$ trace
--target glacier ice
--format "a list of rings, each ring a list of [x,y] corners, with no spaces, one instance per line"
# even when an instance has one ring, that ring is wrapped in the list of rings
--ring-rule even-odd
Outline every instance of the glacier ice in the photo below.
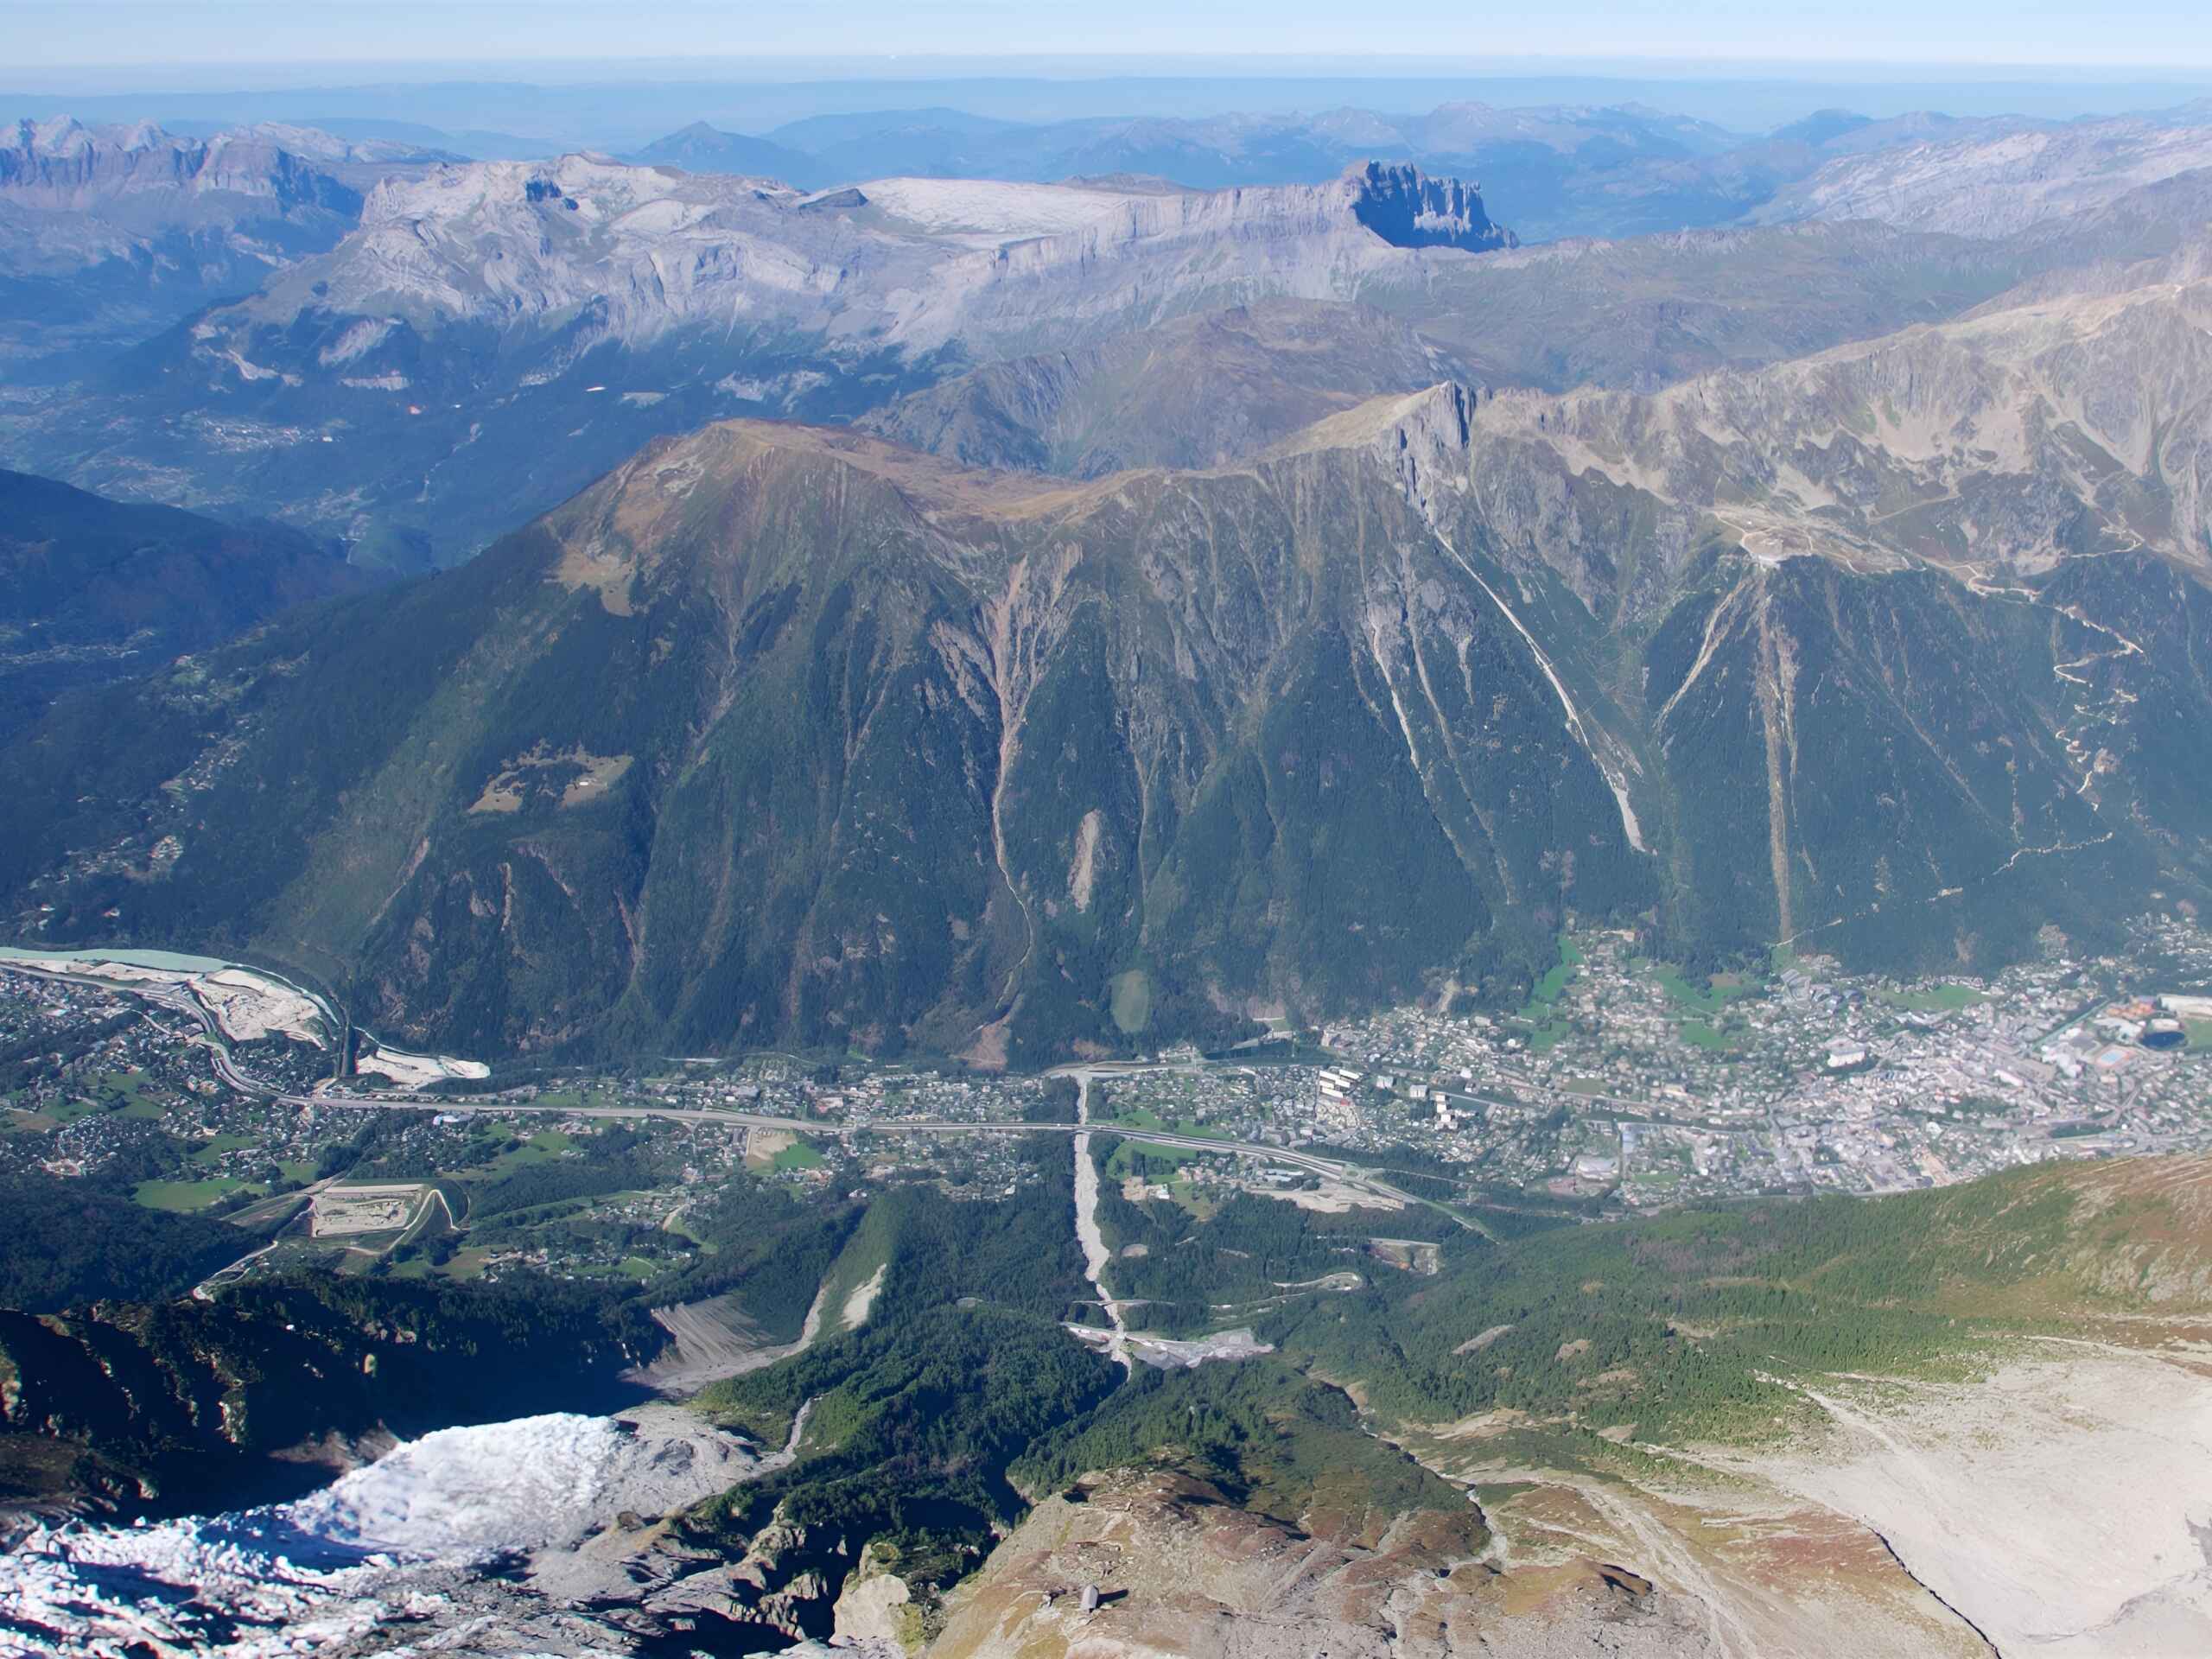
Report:
[[[401,1445],[377,1462],[343,1476],[330,1487],[289,1507],[293,1523],[311,1535],[369,1548],[446,1560],[541,1546],[583,1530],[601,1513],[598,1502],[615,1478],[628,1436],[609,1418],[556,1414],[478,1427],[444,1429]]]
[[[556,1414],[427,1433],[300,1501],[228,1514],[129,1525],[64,1524],[33,1527],[0,1556],[0,1651],[60,1656],[137,1654],[257,1659],[311,1653],[366,1637],[394,1618],[438,1622],[457,1588],[486,1567],[517,1554],[576,1542],[621,1510],[660,1515],[723,1489],[756,1471],[760,1463],[743,1446],[677,1407],[647,1407],[622,1419]]]

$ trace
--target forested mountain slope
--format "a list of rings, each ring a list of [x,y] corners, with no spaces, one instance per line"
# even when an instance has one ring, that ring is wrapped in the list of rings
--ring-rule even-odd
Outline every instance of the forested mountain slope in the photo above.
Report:
[[[1740,498],[1660,448],[1605,471],[1584,432],[1599,413],[1652,423],[1696,457],[1698,386],[1662,401],[1491,397],[1450,387],[1335,416],[1263,462],[1211,473],[1126,473],[1084,485],[962,469],[845,432],[741,422],[653,447],[464,570],[310,617],[174,675],[59,711],[5,756],[26,825],[0,874],[31,936],[247,944],[347,982],[378,1029],[483,1052],[582,1047],[688,1052],[790,1042],[1027,1060],[1230,1031],[1278,1007],[1311,1014],[1460,988],[1505,996],[1548,964],[1561,918],[1648,916],[1673,952],[1712,959],[1813,937],[1852,961],[1901,969],[2016,956],[2045,923],[2094,939],[2121,896],[2161,879],[2200,884],[2205,785],[2164,724],[2204,707],[2204,588],[2145,550],[2049,568],[2026,543],[2002,581],[1961,581],[1903,546],[1870,561],[1841,539],[1784,559],[1741,520]],[[1108,988],[1135,973],[1153,987],[1149,1024],[1122,1029]]]
[[[236,526],[173,508],[111,501],[47,479],[0,470],[0,734],[19,728],[68,690],[143,674],[180,654],[220,643],[296,605],[374,586],[377,578],[298,531],[270,522]]]

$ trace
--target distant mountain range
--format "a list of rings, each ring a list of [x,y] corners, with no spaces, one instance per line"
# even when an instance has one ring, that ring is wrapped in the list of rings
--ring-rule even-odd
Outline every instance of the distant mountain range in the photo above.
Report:
[[[1640,105],[1503,108],[1459,101],[1414,116],[1345,107],[1297,116],[1235,114],[1206,118],[1089,118],[1043,124],[987,118],[943,107],[810,117],[753,137],[696,123],[628,156],[632,162],[773,179],[804,190],[902,175],[1049,181],[1093,177],[1154,177],[1194,189],[1319,181],[1359,161],[1382,159],[1479,181],[1487,200],[1527,240],[1630,235],[1728,223],[1853,217],[1977,234],[2007,233],[2049,213],[2206,163],[2212,120],[2204,106],[2073,124],[2008,116],[1961,119],[1927,111],[1876,121],[1843,110],[1823,111],[1757,138]],[[2039,186],[2035,200],[2000,218],[1968,204],[1985,184],[2007,178]]]
[[[545,510],[652,436],[737,415],[849,420],[942,379],[1070,351],[1120,351],[1158,323],[1277,299],[1356,302],[1414,331],[1408,347],[1450,376],[1555,388],[1588,381],[1646,390],[1710,368],[1748,366],[1960,312],[2043,269],[2157,252],[2203,193],[2204,112],[2070,124],[1820,114],[1748,145],[1709,125],[1636,108],[1503,110],[1459,103],[1408,118],[1344,109],[1311,118],[1020,124],[938,111],[809,118],[761,141],[691,128],[651,149],[654,166],[589,157],[455,163],[407,135],[346,138],[281,126],[188,140],[150,130],[25,124],[0,157],[0,346],[20,371],[0,409],[0,460],[105,492],[336,532],[371,563],[411,569],[465,557],[525,513]],[[1554,169],[1548,196],[1609,229],[1763,217],[1772,225],[1531,246],[1564,222],[1493,218],[1493,201],[1522,165]],[[1425,164],[1344,157],[1455,155],[1489,181],[1489,194]],[[1410,389],[1439,375],[1382,377],[1388,353],[1357,379],[1360,391]],[[1296,399],[1260,426],[1270,440],[1322,410]],[[1218,441],[1149,450],[1176,463],[1231,452]],[[908,171],[825,187],[875,162]],[[918,177],[916,170],[998,170],[1012,178]],[[1246,181],[1198,191],[1160,174]],[[1075,172],[1089,183],[1024,183],[1020,175]],[[1319,182],[1249,182],[1318,171]]]
[[[261,127],[198,138],[175,137],[148,125],[94,129],[63,118],[0,130],[0,361],[50,375],[118,344],[145,338],[215,298],[252,291],[271,271],[335,245],[359,219],[365,189],[380,177],[430,158],[388,142],[352,145],[304,128]]]
[[[386,564],[453,563],[531,512],[549,508],[651,437],[736,414],[849,419],[948,376],[1012,359],[1090,347],[1179,318],[1275,298],[1359,303],[1408,326],[1456,372],[1501,384],[1654,385],[1712,368],[1765,362],[1966,309],[2040,267],[2103,251],[2106,238],[2016,246],[1842,224],[1516,250],[1471,190],[1408,168],[1363,166],[1328,182],[1196,194],[1127,181],[1076,187],[898,178],[811,195],[753,181],[569,157],[554,162],[444,165],[378,185],[340,244],[66,386],[0,405],[0,454],[102,491],[287,518],[370,546]]]
[[[1230,466],[1113,472],[1088,483],[963,467],[840,429],[743,421],[651,444],[579,497],[459,570],[276,627],[247,645],[61,711],[0,758],[23,830],[0,874],[20,932],[226,942],[348,981],[380,1028],[464,1051],[710,1052],[766,1043],[961,1052],[984,1065],[1117,1051],[1171,1033],[1226,1038],[1256,1014],[1508,991],[1542,969],[1564,918],[1643,926],[1670,957],[1719,962],[1783,945],[1899,972],[2016,959],[2047,925],[2094,944],[2133,893],[2212,887],[2212,792],[2183,734],[2212,722],[2212,604],[2206,557],[2207,256],[2202,240],[2147,263],[2054,274],[1950,323],[1645,392],[1440,387],[1361,402]],[[1143,366],[1115,346],[989,393],[942,387],[880,423],[964,454],[977,435],[1084,471],[1084,433],[1146,423]],[[1429,359],[1371,313],[1279,304],[1166,332],[1191,385],[1211,362],[1348,351],[1406,374]],[[1248,404],[1261,427],[1315,392],[1280,374]]]
[[[288,514],[354,536],[406,541],[427,563],[465,556],[526,512],[548,508],[652,436],[739,411],[847,417],[972,361],[1112,336],[1167,318],[1271,295],[1338,299],[1372,286],[1463,284],[1488,251],[1512,245],[1471,190],[1408,168],[1361,168],[1324,184],[1216,193],[906,179],[812,195],[743,180],[569,157],[550,163],[474,163],[386,181],[368,197],[360,226],[332,251],[281,271],[254,297],[214,308],[61,394],[16,405],[8,448],[115,494],[159,494],[188,480],[193,503]]]
[[[1463,102],[1406,118],[1343,108],[1312,117],[1018,124],[939,110],[810,118],[760,139],[686,128],[629,164],[581,156],[531,162],[442,161],[429,129],[348,137],[271,125],[200,139],[60,121],[21,126],[0,162],[0,346],[22,371],[0,411],[0,460],[111,493],[294,521],[399,568],[450,562],[569,493],[655,435],[740,414],[849,419],[949,376],[1124,339],[1167,320],[1270,300],[1351,301],[1403,322],[1445,372],[1497,384],[1651,386],[1713,367],[1743,367],[1961,311],[2043,268],[2106,256],[2141,257],[2194,206],[2211,130],[2200,110],[2086,123],[1822,113],[1747,143],[1712,125],[1636,107],[1507,109]],[[1500,251],[1557,234],[1562,202],[1586,227],[1670,226],[1666,235]],[[1271,438],[1320,410],[1301,402],[1262,424]],[[1389,205],[1399,182],[1459,197]],[[1765,230],[1681,232],[1751,214]],[[1529,210],[1494,232],[1500,190]],[[2101,229],[2132,200],[2134,227]]]

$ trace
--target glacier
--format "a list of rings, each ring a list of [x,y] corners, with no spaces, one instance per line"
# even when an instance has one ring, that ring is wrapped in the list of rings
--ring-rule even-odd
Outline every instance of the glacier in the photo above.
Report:
[[[404,1627],[444,1651],[473,1624],[499,1624],[524,1596],[508,1569],[519,1557],[575,1548],[620,1515],[663,1516],[752,1476],[762,1461],[746,1445],[679,1408],[660,1404],[613,1418],[556,1414],[426,1433],[302,1500],[225,1514],[121,1526],[72,1521],[29,1527],[0,1553],[0,1652],[48,1656],[216,1656],[218,1659],[273,1659],[372,1643],[375,1651],[404,1651],[378,1634]],[[595,1641],[588,1651],[622,1652],[624,1646]]]

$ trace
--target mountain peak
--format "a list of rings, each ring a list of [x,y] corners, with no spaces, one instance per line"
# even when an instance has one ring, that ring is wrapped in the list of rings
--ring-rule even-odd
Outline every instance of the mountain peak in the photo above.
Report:
[[[1478,185],[1450,178],[1430,177],[1414,165],[1370,161],[1353,167],[1344,176],[1355,186],[1354,215],[1362,225],[1393,245],[1408,248],[1450,247],[1472,251],[1485,251],[1519,245],[1512,232],[1491,221],[1481,200]]]
[[[741,418],[715,423],[686,435],[656,440],[543,521],[564,550],[554,576],[569,588],[594,588],[611,614],[629,615],[637,579],[651,581],[672,554],[694,562],[703,552],[720,561],[749,557],[753,543],[773,537],[731,532],[779,499],[825,494],[840,503],[834,518],[944,526],[1025,518],[1044,509],[1070,505],[1102,488],[1039,475],[975,470],[843,428]]]
[[[1397,451],[1464,451],[1470,442],[1475,409],[1491,394],[1481,389],[1448,380],[1410,393],[1378,396],[1319,422],[1287,440],[1274,453],[1286,455],[1381,445]]]

